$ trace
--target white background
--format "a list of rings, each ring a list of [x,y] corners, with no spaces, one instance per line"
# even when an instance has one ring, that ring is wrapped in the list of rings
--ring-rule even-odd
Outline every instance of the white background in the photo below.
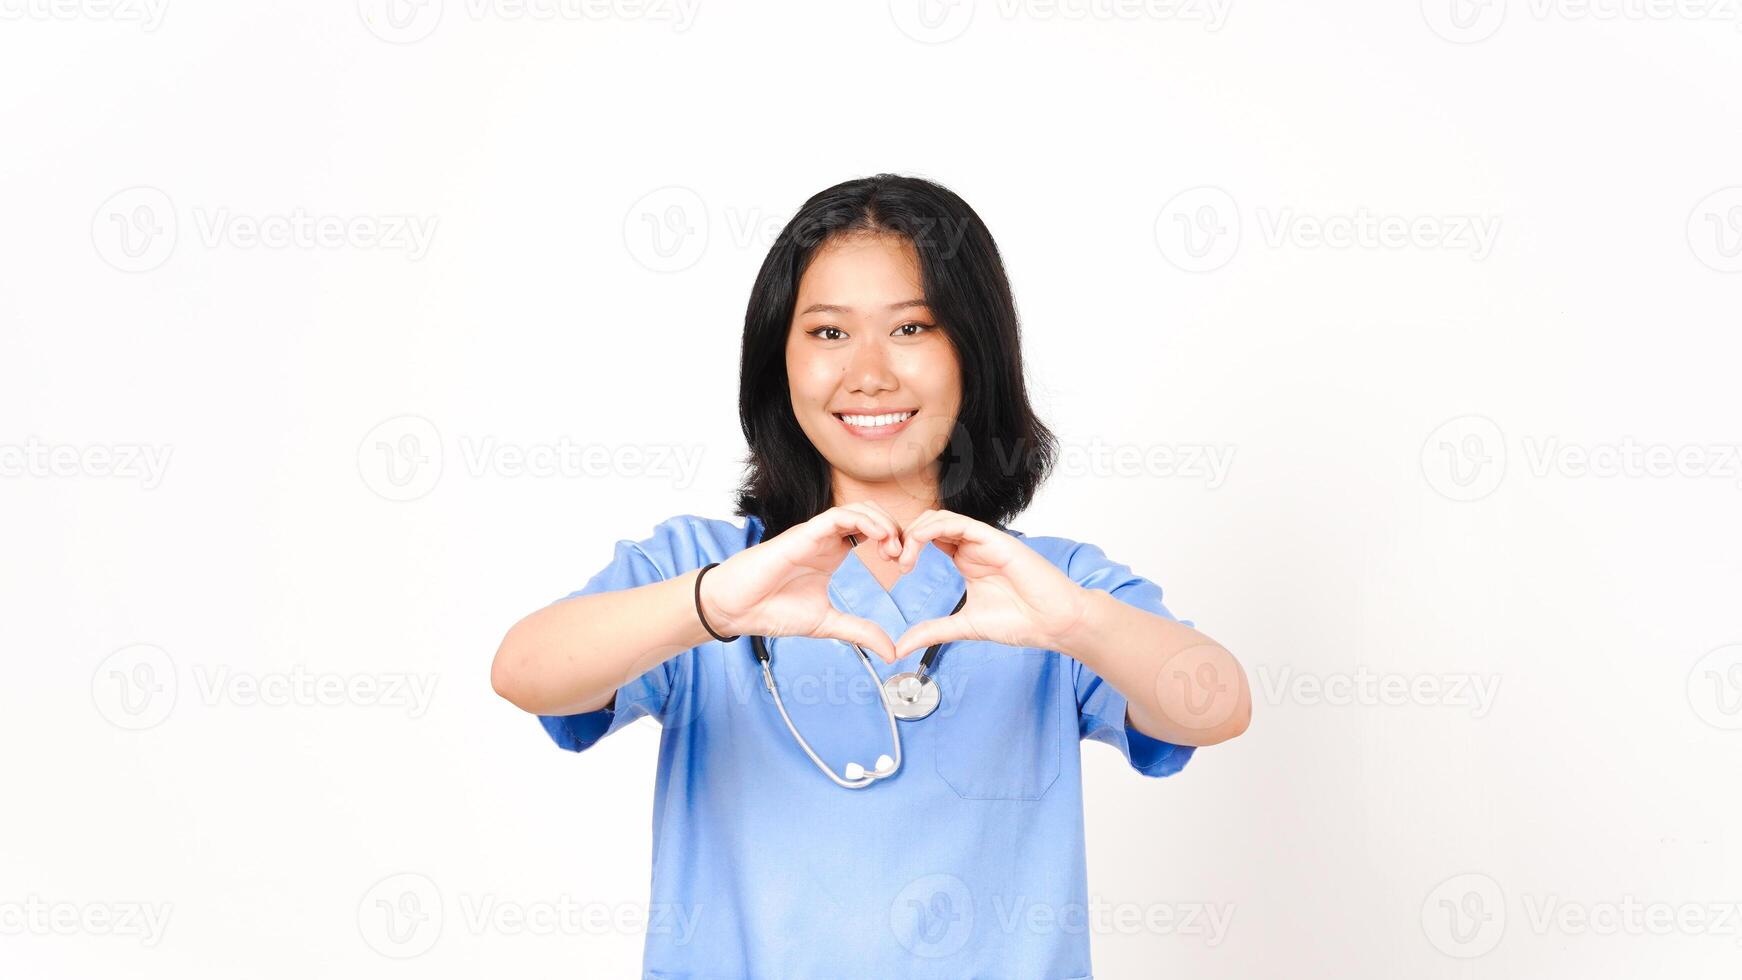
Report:
[[[584,583],[625,539],[678,512],[727,517],[741,460],[735,377],[744,302],[773,232],[817,189],[883,170],[930,176],[964,195],[998,237],[1019,300],[1034,395],[1067,458],[1018,529],[1094,542],[1165,587],[1170,605],[1240,657],[1256,693],[1252,729],[1159,782],[1138,776],[1107,746],[1084,746],[1097,977],[1734,977],[1742,923],[1716,910],[1742,901],[1742,630],[1738,301],[1742,288],[1742,139],[1735,99],[1742,19],[1725,6],[1384,3],[1126,7],[776,3],[532,12],[477,0],[353,4],[0,0],[0,597],[0,746],[0,973],[8,977],[632,976],[642,932],[599,924],[645,907],[656,729],[648,721],[577,757],[489,689],[489,659],[511,622]],[[566,444],[646,453],[563,474],[514,468]],[[347,223],[336,241],[262,244],[248,233],[302,214]],[[581,926],[528,935],[511,916],[565,900],[592,911]],[[358,686],[329,703],[251,693],[298,676]],[[144,905],[169,918],[149,937],[101,921]],[[1400,223],[1411,240],[1338,238],[1360,221]],[[1225,474],[1167,463],[1208,447],[1233,458]],[[382,901],[424,917],[389,936]],[[1664,904],[1668,934],[1623,908]],[[408,217],[433,236],[370,235]],[[433,683],[426,701],[384,686]]]

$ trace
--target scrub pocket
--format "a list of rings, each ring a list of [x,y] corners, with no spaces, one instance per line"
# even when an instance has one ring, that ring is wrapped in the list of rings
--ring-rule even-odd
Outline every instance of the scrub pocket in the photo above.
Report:
[[[936,772],[960,796],[967,799],[1035,800],[1043,797],[1059,776],[1063,743],[1063,715],[1060,709],[1061,684],[1069,683],[1060,655],[1048,650],[980,643],[944,650],[937,675],[946,700],[953,698],[953,712],[941,703],[938,712],[921,724],[936,723],[933,739]],[[945,675],[953,676],[953,683],[944,683]]]

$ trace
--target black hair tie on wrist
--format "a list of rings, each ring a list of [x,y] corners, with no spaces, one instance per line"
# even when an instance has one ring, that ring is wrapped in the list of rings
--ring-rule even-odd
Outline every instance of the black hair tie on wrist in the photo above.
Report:
[[[732,642],[740,638],[742,634],[729,637],[718,634],[707,622],[703,613],[700,595],[700,588],[703,575],[709,570],[717,566],[720,562],[713,562],[704,566],[698,573],[695,583],[695,605],[698,616],[705,630],[716,640],[726,643]]]

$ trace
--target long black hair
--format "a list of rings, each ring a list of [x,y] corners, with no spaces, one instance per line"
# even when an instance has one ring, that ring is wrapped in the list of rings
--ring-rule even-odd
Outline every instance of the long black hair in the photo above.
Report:
[[[829,465],[799,426],[791,407],[785,352],[801,276],[821,246],[839,236],[860,233],[894,234],[909,240],[917,250],[925,300],[958,357],[962,399],[948,445],[940,455],[939,494],[942,508],[1001,527],[1028,506],[1053,465],[1057,449],[1054,434],[1038,419],[1029,403],[1020,349],[1019,324],[1009,283],[994,240],[980,217],[955,192],[918,177],[882,174],[839,183],[809,198],[780,233],[760,268],[746,310],[740,370],[740,419],[749,450],[746,475],[738,493],[736,514],[760,518],[767,540],[833,506]]]

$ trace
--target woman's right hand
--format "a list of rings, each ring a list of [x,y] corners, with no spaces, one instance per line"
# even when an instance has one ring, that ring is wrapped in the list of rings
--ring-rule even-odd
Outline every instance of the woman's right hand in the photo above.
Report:
[[[833,574],[847,557],[849,533],[876,540],[891,559],[900,555],[902,547],[901,527],[880,505],[867,501],[833,507],[769,540],[739,552],[706,573],[700,589],[701,603],[709,625],[720,635],[803,636],[834,639],[856,644],[892,664],[895,660],[894,641],[873,621],[839,612],[828,598],[828,587]]]

